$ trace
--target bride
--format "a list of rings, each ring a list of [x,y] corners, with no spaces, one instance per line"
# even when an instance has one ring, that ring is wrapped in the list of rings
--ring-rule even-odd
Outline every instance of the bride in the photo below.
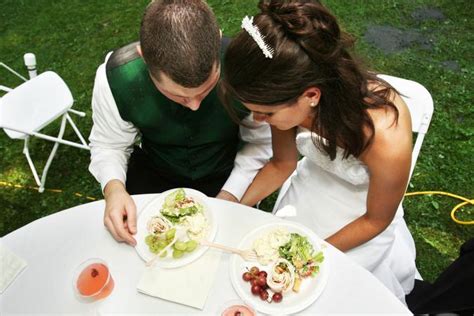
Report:
[[[272,1],[259,2],[260,13],[253,18],[246,17],[242,22],[243,29],[227,48],[221,92],[228,101],[233,97],[242,102],[253,114],[254,120],[267,122],[272,126],[273,158],[259,173],[240,202],[251,206],[279,188],[295,169],[288,191],[280,193],[278,208],[290,204],[296,207],[297,215],[294,220],[301,222],[370,271],[401,300],[413,287],[416,270],[414,243],[403,218],[403,210],[400,205],[409,177],[412,143],[410,114],[403,100],[389,84],[363,68],[349,52],[353,42],[349,36],[341,31],[334,16],[317,1]],[[298,163],[298,151],[303,157]]]

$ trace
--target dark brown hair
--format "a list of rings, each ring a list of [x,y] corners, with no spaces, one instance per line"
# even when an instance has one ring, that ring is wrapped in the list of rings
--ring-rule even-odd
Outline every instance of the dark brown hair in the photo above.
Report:
[[[175,82],[185,87],[197,87],[204,83],[209,77],[214,64],[219,63],[220,35],[218,24],[212,11],[205,2],[198,0],[156,0],[147,7],[142,20],[140,32],[140,42],[144,59],[148,66],[151,73],[156,79],[160,80],[160,70],[168,76]]]
[[[315,144],[322,147],[332,159],[336,158],[337,145],[345,150],[344,157],[351,155],[358,157],[371,142],[375,132],[374,125],[367,111],[371,108],[389,107],[396,113],[395,124],[398,119],[398,111],[390,99],[392,89],[389,84],[363,69],[348,50],[353,47],[354,41],[349,35],[341,31],[335,17],[318,1],[260,1],[259,6],[261,13],[255,16],[253,24],[257,26],[268,45],[274,49],[273,59],[266,58],[256,43],[245,30],[241,31],[227,49],[224,65],[224,78],[220,86],[224,101],[234,97],[243,102],[269,106],[294,103],[308,87],[318,87],[321,92],[320,104],[314,108],[314,118],[312,124],[312,131],[325,138],[327,143],[315,139]],[[377,90],[368,90],[368,83],[377,83]],[[363,128],[369,128],[371,136],[366,140]]]

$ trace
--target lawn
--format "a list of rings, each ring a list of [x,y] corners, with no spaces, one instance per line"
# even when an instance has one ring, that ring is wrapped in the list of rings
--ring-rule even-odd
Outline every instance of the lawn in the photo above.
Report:
[[[380,72],[414,80],[423,84],[432,94],[435,104],[435,111],[408,192],[432,190],[447,191],[469,198],[474,198],[474,112],[472,87],[474,71],[473,56],[474,2],[467,0],[364,0],[332,0],[324,1],[340,20],[344,28],[358,38],[356,50],[371,67]],[[26,75],[22,59],[24,52],[34,52],[37,57],[39,71],[53,70],[60,74],[71,88],[75,101],[75,108],[88,113],[86,118],[76,120],[81,131],[88,136],[92,125],[90,103],[94,76],[97,66],[102,63],[107,52],[137,39],[141,15],[148,1],[114,0],[93,1],[67,0],[1,0],[0,5],[0,60]],[[9,139],[4,132],[0,132],[0,237],[39,218],[88,201],[86,197],[101,198],[99,185],[88,172],[89,154],[83,150],[60,146],[50,171],[46,187],[62,192],[47,191],[41,194],[31,188],[35,183],[22,152],[22,142]],[[404,203],[406,220],[415,239],[418,253],[417,266],[426,280],[433,280],[439,272],[457,257],[459,246],[474,235],[474,227],[455,224],[449,217],[450,210],[459,202],[451,198],[438,196],[406,197]],[[209,0],[225,35],[231,36],[239,30],[241,18],[256,12],[256,1]],[[415,35],[413,41],[403,42],[403,49],[391,53],[373,46],[369,30],[380,30],[380,26],[390,27],[393,32]],[[30,148],[34,160],[44,164],[52,144],[43,141],[33,141]],[[0,68],[0,84],[13,87],[21,82]],[[465,206],[458,217],[472,220],[474,213],[472,206]],[[438,13],[420,19],[417,9],[436,9]],[[275,198],[264,200],[263,208],[269,210]],[[57,125],[48,127],[45,132],[56,133]],[[75,138],[70,128],[66,133],[66,138]]]

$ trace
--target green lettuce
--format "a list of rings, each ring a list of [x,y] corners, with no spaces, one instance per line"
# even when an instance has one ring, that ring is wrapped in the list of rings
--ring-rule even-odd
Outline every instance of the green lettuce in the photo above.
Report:
[[[165,201],[161,210],[161,214],[173,223],[178,223],[183,217],[193,215],[198,212],[202,210],[202,206],[195,202],[192,206],[186,207],[179,207],[176,205],[180,202],[184,201],[186,197],[184,189],[178,189],[165,197]]]
[[[289,261],[294,265],[297,270],[306,270],[305,267],[308,268],[308,265],[314,265],[314,263],[320,263],[324,260],[324,256],[322,252],[316,252],[311,244],[306,237],[300,235],[293,232],[290,236],[290,241],[284,245],[279,248],[279,255]]]

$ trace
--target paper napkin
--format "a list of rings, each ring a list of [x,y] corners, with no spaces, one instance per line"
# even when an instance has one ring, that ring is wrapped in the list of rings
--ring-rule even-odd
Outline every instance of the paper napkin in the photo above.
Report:
[[[13,281],[19,274],[27,265],[26,261],[16,255],[11,251],[0,243],[0,294],[4,292]]]
[[[214,249],[208,249],[199,259],[185,266],[172,269],[168,269],[157,267],[146,268],[137,286],[138,291],[145,294],[174,302],[186,305],[200,309],[203,309],[207,298],[215,279],[221,258],[221,252]]]

